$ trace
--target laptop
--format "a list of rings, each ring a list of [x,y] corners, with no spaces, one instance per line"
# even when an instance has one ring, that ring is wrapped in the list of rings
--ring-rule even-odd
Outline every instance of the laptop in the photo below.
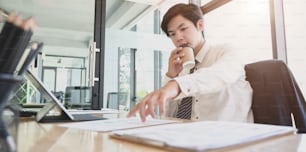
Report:
[[[78,112],[76,115],[68,111],[60,102],[45,86],[31,71],[27,70],[25,73],[26,78],[33,84],[48,101],[52,101],[53,102],[48,102],[42,109],[37,112],[36,117],[36,121],[39,122],[55,122],[76,121],[85,121],[96,120],[100,120],[107,119],[92,113],[93,112],[87,113],[84,109],[84,113]],[[55,109],[53,108],[58,108],[58,113],[50,114],[52,109]]]

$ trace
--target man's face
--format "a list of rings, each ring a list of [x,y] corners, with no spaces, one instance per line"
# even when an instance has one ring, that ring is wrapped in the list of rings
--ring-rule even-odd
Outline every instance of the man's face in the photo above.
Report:
[[[198,21],[197,26],[196,26],[189,20],[180,15],[173,17],[168,24],[168,32],[169,36],[176,47],[178,47],[186,44],[192,47],[193,48],[197,47],[202,40],[203,23],[202,20]]]

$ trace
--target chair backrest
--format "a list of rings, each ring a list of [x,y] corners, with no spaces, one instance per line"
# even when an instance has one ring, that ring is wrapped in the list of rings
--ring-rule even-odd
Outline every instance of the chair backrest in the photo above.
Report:
[[[83,86],[67,86],[65,92],[65,104],[69,106],[72,105],[80,105],[78,106],[87,105],[91,105],[91,87]]]
[[[107,98],[107,108],[118,109],[119,109],[119,105],[125,105],[127,100],[127,92],[109,92]]]
[[[56,98],[61,102],[63,102],[64,94],[64,92],[63,91],[59,91],[55,92],[51,91]]]
[[[258,62],[245,65],[246,76],[246,80],[249,81],[253,90],[253,96],[252,109],[254,116],[254,122],[257,123],[292,126],[292,119],[291,115],[293,116],[296,128],[297,128],[299,133],[306,133],[306,108],[305,101],[300,89],[297,84],[294,77],[285,63],[279,60],[267,60]]]

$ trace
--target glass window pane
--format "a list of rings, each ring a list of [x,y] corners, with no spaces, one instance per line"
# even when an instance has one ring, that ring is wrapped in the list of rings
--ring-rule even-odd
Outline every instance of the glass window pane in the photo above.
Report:
[[[31,40],[36,41],[43,42],[44,46],[42,50],[42,54],[39,55],[35,66],[31,66],[30,70],[46,84],[50,84],[52,86],[46,86],[54,91],[65,91],[65,86],[72,85],[89,86],[88,81],[90,71],[89,70],[89,46],[93,43],[95,3],[95,0],[67,0],[63,1],[59,0],[45,1],[30,1],[0,0],[0,7],[8,12],[16,12],[22,15],[23,18],[33,17],[37,24],[37,27],[34,32]],[[43,69],[50,67],[55,68],[55,74],[51,75],[46,71],[44,79]],[[38,100],[28,100],[38,103],[44,101]],[[73,57],[82,58],[82,61],[78,61]],[[4,23],[0,22],[0,27]],[[34,99],[40,99],[39,97]]]
[[[173,48],[173,45],[170,39],[163,34],[154,34],[154,25],[158,25],[158,29],[160,26],[160,21],[153,19],[156,17],[154,11],[158,8],[162,15],[168,7],[176,3],[181,2],[187,3],[189,0],[179,0],[163,1],[159,8],[149,2],[144,2],[120,1],[107,0],[106,5],[106,21],[105,48],[104,95],[104,108],[107,104],[107,97],[114,94],[114,92],[120,93],[121,91],[128,92],[128,99],[124,108],[129,108],[129,102],[133,101],[134,102],[138,101],[149,92],[153,91],[155,86],[159,86],[154,83],[160,83],[158,75],[164,76],[165,69],[167,65],[168,55]],[[154,60],[156,51],[161,51],[161,56],[158,60]],[[125,53],[119,51],[125,49]],[[116,9],[120,7],[122,9]],[[127,77],[130,80],[126,80]]]

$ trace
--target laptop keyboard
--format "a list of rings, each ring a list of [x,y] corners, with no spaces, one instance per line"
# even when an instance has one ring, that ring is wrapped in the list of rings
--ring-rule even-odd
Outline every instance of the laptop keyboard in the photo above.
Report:
[[[82,121],[97,120],[104,120],[108,118],[104,118],[100,116],[98,116],[91,114],[72,114],[72,115],[74,118],[73,122],[74,121]]]
[[[21,109],[19,115],[21,117],[29,117],[36,116],[37,112],[38,111],[29,110],[25,109]]]

